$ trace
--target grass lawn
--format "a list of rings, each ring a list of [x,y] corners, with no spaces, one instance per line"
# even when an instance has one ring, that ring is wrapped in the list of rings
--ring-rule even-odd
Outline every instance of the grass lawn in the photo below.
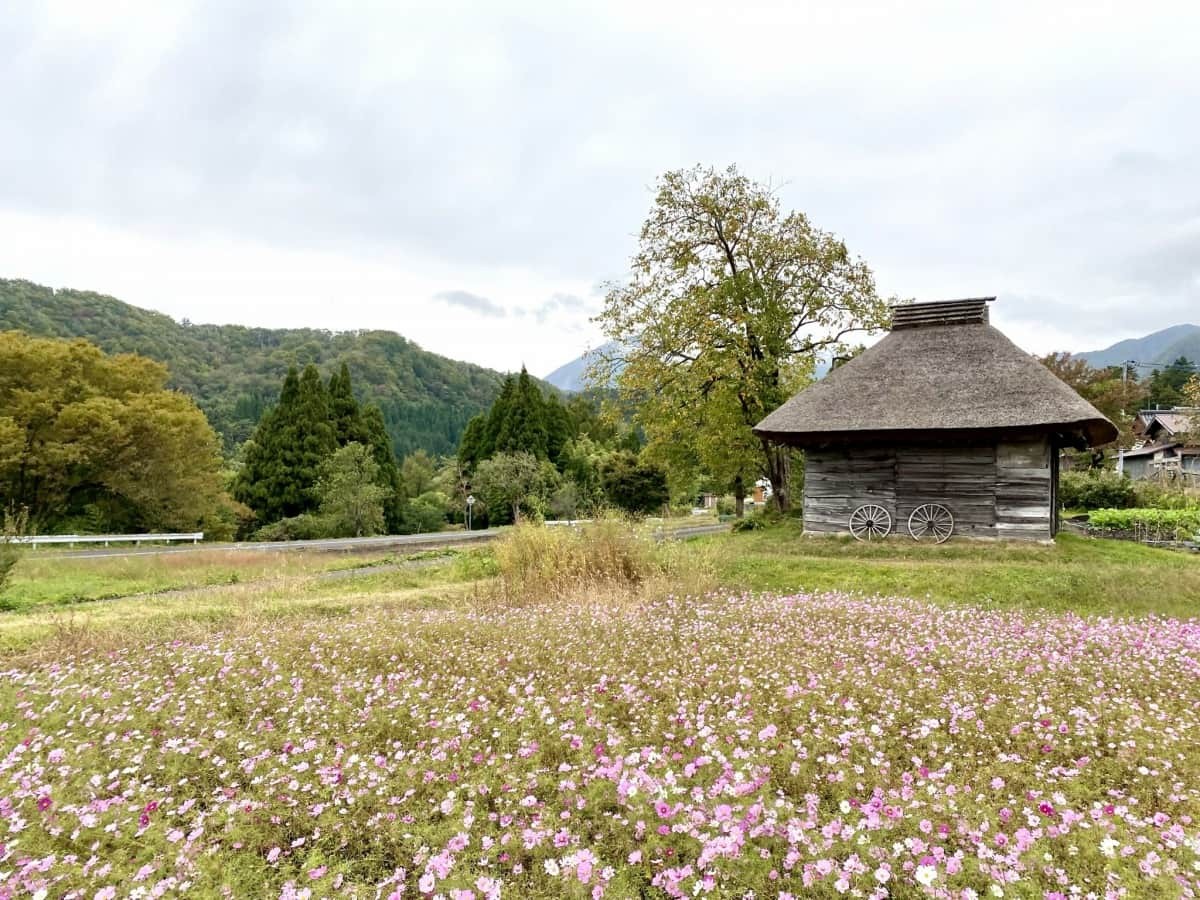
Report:
[[[24,610],[45,605],[61,606],[134,595],[206,586],[281,578],[354,567],[386,564],[395,558],[379,551],[352,554],[314,551],[278,552],[251,550],[188,551],[161,554],[82,558],[46,551],[29,551],[19,563],[11,583],[0,595],[0,610]]]
[[[1039,609],[1102,615],[1136,615],[1152,613],[1183,617],[1200,616],[1200,555],[1142,546],[1134,543],[1060,535],[1054,545],[954,541],[942,546],[921,545],[903,538],[867,545],[848,538],[804,538],[796,525],[791,523],[762,531],[723,536],[707,540],[724,584],[755,590],[849,591],[965,603],[986,607]]]
[[[0,656],[47,649],[121,646],[131,642],[168,638],[178,630],[194,633],[265,618],[273,621],[345,614],[349,597],[357,606],[390,601],[403,594],[407,602],[421,602],[419,589],[432,589],[435,599],[447,586],[462,591],[494,573],[494,564],[487,550],[474,549],[427,551],[400,557],[305,553],[230,552],[113,559],[74,559],[61,568],[49,559],[21,560],[16,581],[5,595],[18,601],[8,611],[0,611]]]

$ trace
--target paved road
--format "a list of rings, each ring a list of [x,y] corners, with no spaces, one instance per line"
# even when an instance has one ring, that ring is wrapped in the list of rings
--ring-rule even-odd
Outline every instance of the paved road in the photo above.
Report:
[[[166,546],[125,548],[117,547],[97,547],[68,551],[34,550],[35,554],[51,554],[60,558],[112,558],[184,553],[235,551],[274,551],[281,552],[303,550],[315,551],[344,552],[397,549],[413,552],[421,550],[466,544],[486,542],[503,533],[503,529],[472,530],[374,537],[270,542],[206,543]],[[684,539],[729,530],[725,524],[705,524],[673,528],[665,532],[655,532],[656,539]]]
[[[165,554],[234,551],[294,551],[298,550],[355,552],[369,550],[399,548],[415,550],[486,541],[494,538],[501,533],[500,529],[385,536],[377,537],[265,542],[208,543],[129,548],[111,547],[61,551],[37,550],[32,552],[74,558],[128,557]]]

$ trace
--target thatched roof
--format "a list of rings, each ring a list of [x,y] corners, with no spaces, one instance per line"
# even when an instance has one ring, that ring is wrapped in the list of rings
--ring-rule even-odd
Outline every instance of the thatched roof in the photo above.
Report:
[[[903,439],[968,437],[982,431],[1055,433],[1071,440],[1103,445],[1117,438],[1117,429],[1110,421],[1040,363],[987,323],[987,298],[893,307],[892,331],[869,349],[798,393],[754,427],[756,435],[798,446]]]

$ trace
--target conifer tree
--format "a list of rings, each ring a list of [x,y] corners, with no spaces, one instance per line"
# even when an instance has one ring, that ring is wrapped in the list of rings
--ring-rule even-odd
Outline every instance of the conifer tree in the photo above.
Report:
[[[510,375],[506,377],[500,392],[487,414],[487,418],[479,448],[479,460],[490,458],[497,450],[499,435],[505,421],[508,417],[515,397],[516,389],[516,382]]]
[[[330,418],[328,393],[315,366],[309,365],[299,377],[294,366],[289,369],[277,405],[262,418],[246,451],[245,465],[235,486],[235,497],[255,511],[259,522],[263,524],[315,510],[318,504],[315,488],[321,463],[336,447],[336,433]]]
[[[365,445],[369,443],[361,408],[354,396],[348,366],[343,362],[339,372],[335,372],[329,379],[328,390],[331,416],[335,431],[337,443],[340,448],[353,441]]]
[[[509,407],[500,423],[496,438],[495,451],[507,453],[529,453],[540,459],[548,458],[548,437],[546,421],[545,402],[539,389],[530,377],[526,369],[522,367]]]
[[[373,458],[378,468],[378,485],[388,491],[383,503],[386,528],[390,534],[397,533],[401,525],[404,501],[403,486],[391,439],[388,434],[382,412],[378,406],[371,404],[362,409],[363,426],[366,437],[365,443],[371,450]]]
[[[469,420],[461,438],[457,454],[458,463],[464,471],[473,471],[476,465],[489,455],[485,452],[485,444],[487,428],[487,415],[481,414]]]
[[[564,448],[571,438],[573,431],[570,414],[554,392],[550,392],[544,402],[544,418],[547,434],[547,456],[552,461],[557,461],[562,453]]]

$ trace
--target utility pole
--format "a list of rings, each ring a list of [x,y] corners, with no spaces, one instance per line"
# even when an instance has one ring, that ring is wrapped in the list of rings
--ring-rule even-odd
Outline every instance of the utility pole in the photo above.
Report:
[[[1122,407],[1121,413],[1123,418],[1127,413],[1126,407],[1128,402],[1128,380],[1130,369],[1138,364],[1136,360],[1127,360],[1123,363],[1122,370],[1122,393],[1121,397]]]

